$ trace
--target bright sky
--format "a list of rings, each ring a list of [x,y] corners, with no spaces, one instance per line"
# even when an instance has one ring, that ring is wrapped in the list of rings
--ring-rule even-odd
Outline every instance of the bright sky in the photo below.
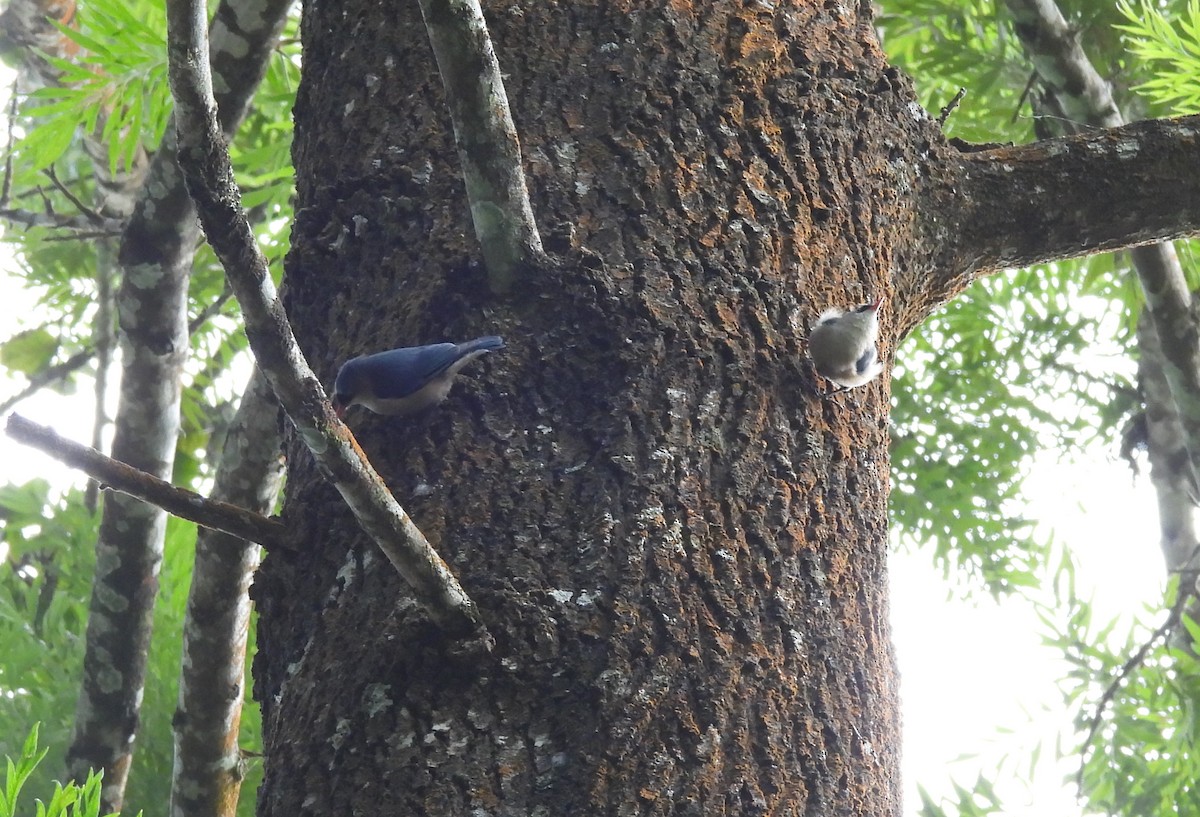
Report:
[[[1003,768],[1028,778],[1030,757],[1039,739],[1043,745],[1033,787],[1027,789],[1010,774],[996,786],[1010,817],[1071,817],[1084,813],[1074,797],[1075,763],[1055,761],[1055,736],[1070,736],[1072,713],[1065,711],[1056,683],[1065,665],[1053,650],[1040,645],[1038,632],[1043,628],[1029,603],[1016,598],[995,602],[986,597],[976,603],[947,598],[947,586],[924,553],[894,553],[891,563],[892,622],[901,673],[901,692],[904,723],[904,767],[906,814],[913,814],[919,804],[918,782],[935,797],[951,790],[950,778],[971,789],[980,770],[989,778],[1007,755]],[[1096,622],[1139,613],[1145,603],[1161,604],[1165,568],[1158,545],[1158,521],[1153,492],[1145,475],[1134,486],[1128,467],[1097,453],[1090,463],[1062,466],[1045,457],[1036,463],[1026,483],[1030,517],[1049,527],[1076,558],[1079,596],[1094,601]],[[1124,635],[1128,627],[1117,627],[1116,635]]]

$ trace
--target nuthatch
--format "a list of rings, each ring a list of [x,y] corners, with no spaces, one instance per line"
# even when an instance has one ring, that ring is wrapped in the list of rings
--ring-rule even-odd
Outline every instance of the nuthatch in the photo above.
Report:
[[[334,385],[333,407],[338,417],[342,419],[350,405],[359,404],[378,414],[395,415],[413,414],[441,402],[447,396],[459,370],[472,360],[490,351],[505,348],[503,340],[497,336],[487,336],[460,344],[446,343],[402,348],[354,358],[341,367]]]
[[[877,313],[882,299],[877,299],[873,302],[861,305],[849,311],[830,309],[821,312],[808,338],[809,353],[819,374],[842,388],[851,388],[865,384],[881,373],[884,367],[877,357],[876,344],[879,328]]]

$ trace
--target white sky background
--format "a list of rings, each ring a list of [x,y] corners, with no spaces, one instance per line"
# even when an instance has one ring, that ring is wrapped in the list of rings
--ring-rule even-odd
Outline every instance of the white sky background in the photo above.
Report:
[[[1009,757],[1003,768],[1028,776],[1029,759],[1039,738],[1043,744],[1033,788],[1026,788],[1010,774],[994,782],[1008,815],[1024,817],[1071,817],[1085,813],[1074,798],[1075,761],[1055,762],[1055,735],[1070,736],[1072,713],[1066,711],[1056,683],[1066,666],[1054,649],[1041,646],[1038,633],[1042,626],[1029,602],[1015,597],[996,602],[987,597],[971,602],[947,598],[949,588],[924,552],[893,553],[890,564],[893,633],[900,668],[904,734],[905,813],[913,814],[919,804],[918,782],[935,798],[951,790],[949,778],[971,790],[980,771],[992,779],[1002,757]],[[1095,451],[1092,460],[1075,465],[1058,464],[1048,457],[1039,458],[1025,483],[1029,516],[1052,528],[1058,540],[1076,556],[1078,595],[1094,602],[1096,623],[1140,613],[1144,604],[1161,605],[1165,570],[1158,544],[1158,520],[1154,496],[1144,472],[1134,486],[1128,466]],[[1114,637],[1124,637],[1128,625],[1115,628]],[[977,756],[959,761],[968,752]]]

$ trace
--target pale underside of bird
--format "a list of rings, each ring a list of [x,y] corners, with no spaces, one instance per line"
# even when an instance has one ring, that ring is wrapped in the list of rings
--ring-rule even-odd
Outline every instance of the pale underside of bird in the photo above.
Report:
[[[879,299],[850,310],[828,309],[822,312],[811,331],[808,342],[809,352],[818,374],[843,388],[851,388],[863,385],[878,376],[883,370],[883,364],[879,361],[876,346],[879,331],[878,314],[880,303]]]

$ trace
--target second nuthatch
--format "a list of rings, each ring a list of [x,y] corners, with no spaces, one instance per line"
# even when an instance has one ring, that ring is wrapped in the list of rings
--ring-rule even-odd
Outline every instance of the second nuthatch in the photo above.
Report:
[[[809,335],[808,348],[817,372],[823,377],[844,388],[851,388],[865,384],[882,372],[884,366],[878,359],[876,345],[879,329],[878,314],[881,298],[873,302],[858,306],[851,310],[829,309],[821,313]]]
[[[395,415],[413,414],[440,402],[447,396],[459,370],[472,360],[490,351],[505,348],[503,340],[497,336],[487,336],[460,344],[446,343],[401,348],[354,358],[341,367],[334,385],[333,406],[338,417],[342,418],[350,405],[359,404],[378,414]]]

